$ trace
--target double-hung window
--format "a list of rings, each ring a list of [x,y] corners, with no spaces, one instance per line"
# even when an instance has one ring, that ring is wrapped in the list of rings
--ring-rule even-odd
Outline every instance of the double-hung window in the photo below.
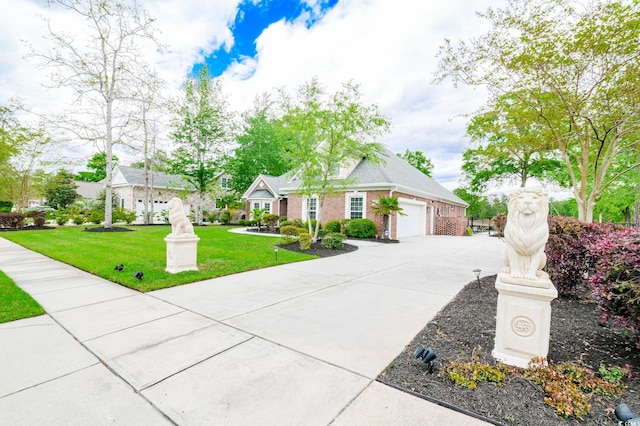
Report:
[[[350,197],[350,209],[349,218],[353,219],[364,218],[364,201],[363,197]]]
[[[317,217],[317,198],[307,198],[307,209],[308,217],[311,219],[316,219]]]

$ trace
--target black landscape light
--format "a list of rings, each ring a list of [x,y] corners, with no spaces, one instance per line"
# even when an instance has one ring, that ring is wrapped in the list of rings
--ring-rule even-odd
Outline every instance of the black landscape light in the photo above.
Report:
[[[422,359],[422,363],[428,364],[428,372],[432,374],[433,368],[433,361],[436,357],[435,351],[430,347],[425,349],[423,345],[419,345],[414,352],[414,357],[417,359]]]
[[[475,268],[477,269],[473,269],[474,274],[475,273],[479,287],[480,285],[481,287],[480,278],[481,269]]]
[[[625,403],[622,403],[617,406],[615,410],[615,414],[619,421],[626,425],[628,424],[632,425],[636,425],[636,424],[640,425],[640,418],[637,418],[631,408]],[[637,420],[637,423],[627,423],[627,421],[634,421]]]
[[[279,248],[278,246],[274,246],[275,260],[278,261],[278,256]]]
[[[144,274],[142,271],[137,271],[139,272],[136,272],[133,276],[139,280],[141,280]]]
[[[114,270],[116,270],[120,272],[122,272],[124,269],[124,265],[122,264],[120,264],[115,266]]]

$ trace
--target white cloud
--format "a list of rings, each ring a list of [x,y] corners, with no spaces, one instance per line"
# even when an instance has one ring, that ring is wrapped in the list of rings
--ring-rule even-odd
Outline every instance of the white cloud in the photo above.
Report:
[[[481,90],[455,89],[446,84],[431,85],[437,65],[436,53],[445,38],[467,39],[486,30],[485,23],[475,16],[475,11],[502,6],[505,0],[452,0],[445,2],[418,0],[342,0],[318,22],[308,29],[304,19],[294,22],[279,21],[267,28],[257,40],[257,58],[243,58],[224,73],[224,87],[234,108],[239,111],[249,108],[256,94],[284,86],[292,89],[315,76],[333,92],[340,84],[351,79],[360,84],[367,103],[376,103],[393,122],[392,132],[382,140],[394,151],[421,150],[435,162],[435,178],[449,188],[454,188],[460,172],[461,155],[467,143],[464,134],[466,119],[454,117],[475,111],[486,101],[486,93]],[[215,49],[232,47],[234,42],[230,26],[234,21],[240,0],[142,0],[160,31],[158,36],[168,48],[163,56],[157,59],[158,71],[175,91],[193,65]],[[52,107],[59,101],[54,92],[46,92],[37,84],[41,73],[22,60],[24,51],[19,39],[40,40],[43,25],[34,14],[42,8],[30,0],[14,0],[10,9],[0,17],[0,104],[5,104],[10,96],[20,96],[28,103]],[[311,6],[317,6],[317,0],[304,0]]]

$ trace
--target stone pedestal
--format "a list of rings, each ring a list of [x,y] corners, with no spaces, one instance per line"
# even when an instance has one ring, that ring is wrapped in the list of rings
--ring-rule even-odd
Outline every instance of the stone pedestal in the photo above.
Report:
[[[176,236],[170,234],[164,239],[167,244],[167,264],[166,271],[170,273],[177,273],[185,271],[193,271],[198,270],[197,265],[197,245],[199,238],[195,234],[191,234]]]
[[[512,278],[509,274],[501,273],[497,277],[495,286],[498,291],[496,332],[495,345],[492,356],[505,364],[522,368],[528,367],[530,361],[536,357],[547,358],[549,346],[551,310],[550,302],[557,297],[558,293],[546,274],[542,271],[542,276],[534,280]]]

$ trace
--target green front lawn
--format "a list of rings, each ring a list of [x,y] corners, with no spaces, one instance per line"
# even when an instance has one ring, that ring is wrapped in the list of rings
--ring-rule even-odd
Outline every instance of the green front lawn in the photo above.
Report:
[[[0,271],[0,323],[12,321],[44,314],[45,312],[41,306],[28,294],[18,287],[10,278]]]
[[[0,234],[0,236],[35,251],[109,280],[143,292],[155,290],[240,272],[311,259],[316,257],[280,249],[276,262],[274,251],[274,246],[280,242],[280,238],[237,234],[228,232],[229,228],[220,226],[196,227],[195,232],[200,239],[198,243],[197,265],[200,270],[171,274],[166,271],[166,244],[164,239],[171,231],[170,226],[131,226],[132,232],[85,232],[83,226],[76,227],[64,227],[48,230],[9,232]],[[144,275],[141,281],[133,276],[136,271],[142,271]],[[114,269],[117,264],[123,264],[125,268],[123,272],[119,272]]]

